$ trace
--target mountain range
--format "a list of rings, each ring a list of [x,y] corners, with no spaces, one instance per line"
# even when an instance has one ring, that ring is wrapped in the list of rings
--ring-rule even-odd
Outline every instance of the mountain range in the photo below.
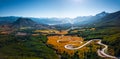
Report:
[[[102,12],[98,14],[97,14],[94,16],[81,16],[71,19],[73,18],[38,18],[24,17],[11,16],[5,17],[0,17],[0,25],[9,24],[13,25],[11,26],[16,28],[21,27],[34,27],[38,28],[39,26],[43,28],[43,27],[47,28],[58,27],[64,27],[68,26],[68,27],[72,25],[75,26],[82,26],[80,27],[88,26],[92,26],[96,27],[101,26],[118,26],[119,28],[120,24],[119,26],[120,22],[119,23],[120,18],[120,11],[119,11],[112,13],[108,13],[104,11],[105,12]]]

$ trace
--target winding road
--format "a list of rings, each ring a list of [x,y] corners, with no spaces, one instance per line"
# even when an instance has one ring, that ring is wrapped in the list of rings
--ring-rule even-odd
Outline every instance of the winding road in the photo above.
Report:
[[[68,44],[64,46],[66,49],[74,50],[79,49],[85,46],[91,42],[93,40],[91,40],[81,46],[74,48],[73,49],[73,44]]]
[[[108,47],[108,46],[100,42],[102,41],[100,39],[99,42],[96,42],[99,44],[105,47],[101,50],[99,48],[97,52],[99,56],[104,57],[108,57],[114,59],[119,59],[117,57],[106,54],[105,51],[107,51]]]
[[[72,27],[66,30],[69,31],[70,31],[70,30],[82,28],[83,27]]]
[[[108,46],[102,43],[101,44],[101,39],[92,39],[94,40],[90,40],[84,44],[78,47],[74,47],[75,44],[68,44],[64,46],[66,49],[72,50],[76,50],[81,48],[85,46],[95,40],[98,40],[97,44],[98,43],[100,45],[104,46],[104,48],[102,50],[98,49],[97,52],[100,57],[105,57],[113,59],[119,59],[117,57],[106,54],[105,51],[107,51],[108,47]],[[63,40],[59,40],[57,41],[59,44],[59,41],[65,41]],[[79,41],[78,40],[78,42],[79,42]]]
[[[97,50],[98,56],[103,57],[105,57],[113,59],[119,59],[117,57],[113,56],[110,55],[105,53],[107,51],[108,47],[108,46],[102,43],[101,44],[101,39],[94,39],[90,40],[84,44],[78,47],[74,47],[75,44],[68,44],[64,46],[66,49],[72,50],[76,50],[81,48],[85,46],[95,40],[98,40],[97,44],[104,46],[105,47],[101,50],[99,49]],[[78,27],[71,27],[71,28],[66,31],[68,31],[72,29],[80,28]],[[61,41],[66,41],[64,40],[58,40],[57,43],[59,43]],[[60,36],[63,37],[65,35]],[[75,41],[78,42],[80,41]],[[82,41],[81,43],[83,43]]]

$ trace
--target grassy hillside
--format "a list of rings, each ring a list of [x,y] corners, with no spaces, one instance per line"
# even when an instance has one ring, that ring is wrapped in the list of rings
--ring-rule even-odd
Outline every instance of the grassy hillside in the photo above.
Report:
[[[20,37],[22,36],[7,35],[0,35],[0,59],[59,59],[57,55],[55,54],[54,50],[53,50],[46,45],[45,43],[47,39],[45,36],[24,36]]]

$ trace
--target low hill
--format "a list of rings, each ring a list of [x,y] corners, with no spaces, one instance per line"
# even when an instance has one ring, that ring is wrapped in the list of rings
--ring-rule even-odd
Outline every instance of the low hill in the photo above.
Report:
[[[12,23],[12,27],[16,28],[23,27],[32,27],[36,25],[36,22],[35,22],[28,18],[19,18],[14,22]]]
[[[39,29],[48,29],[53,28],[51,26],[43,24],[39,24],[29,18],[18,18],[17,20],[12,23],[12,28],[26,28]]]

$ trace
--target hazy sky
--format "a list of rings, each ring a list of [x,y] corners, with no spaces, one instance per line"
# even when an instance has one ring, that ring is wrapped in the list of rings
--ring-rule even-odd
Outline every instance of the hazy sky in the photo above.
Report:
[[[103,11],[112,12],[114,12],[120,10],[120,0],[0,0],[0,16],[17,16],[32,17],[69,17],[71,18],[79,16],[83,16],[94,15]]]

